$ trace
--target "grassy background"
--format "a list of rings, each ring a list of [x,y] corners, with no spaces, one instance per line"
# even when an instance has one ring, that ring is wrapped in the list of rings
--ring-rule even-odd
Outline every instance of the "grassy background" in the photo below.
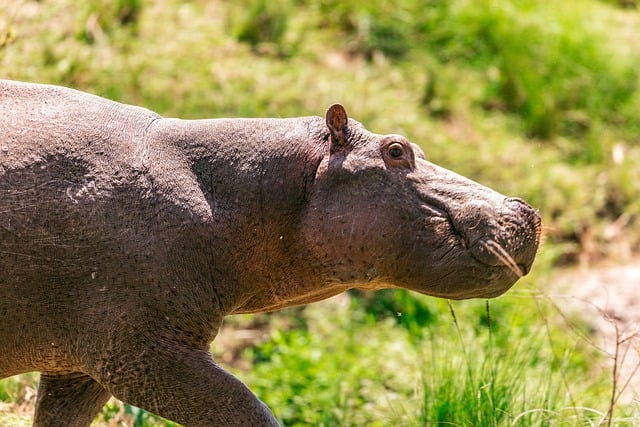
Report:
[[[638,14],[635,1],[567,0],[559,3],[530,0],[399,0],[395,2],[343,0],[144,1],[0,0],[0,77],[65,85],[121,101],[144,106],[167,116],[185,117],[322,115],[329,103],[343,102],[349,114],[377,133],[402,133],[421,146],[432,161],[508,194],[520,196],[539,209],[545,224],[545,242],[533,273],[503,298],[492,301],[446,302],[402,292],[352,293],[335,300],[275,314],[230,318],[222,338],[213,345],[214,354],[250,385],[286,425],[414,425],[444,423],[463,426],[596,425],[604,421],[626,426],[640,423],[638,404],[619,402],[608,418],[613,382],[608,357],[590,343],[588,323],[578,317],[571,319],[548,298],[554,270],[573,263],[587,264],[604,259],[627,261],[640,249],[640,121]],[[29,375],[0,381],[0,425],[27,422],[37,376]],[[146,426],[164,422],[146,413],[114,401],[104,409],[101,424]]]

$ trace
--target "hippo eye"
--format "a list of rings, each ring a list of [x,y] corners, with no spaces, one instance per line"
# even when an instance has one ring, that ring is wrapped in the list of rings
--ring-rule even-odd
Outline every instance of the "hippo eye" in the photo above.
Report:
[[[397,143],[396,143],[389,145],[388,152],[391,158],[396,160],[402,158],[404,154],[404,148],[401,144]]]
[[[399,137],[385,139],[381,148],[381,154],[386,165],[386,167],[396,170],[413,170],[415,165],[414,160],[414,153],[410,146],[408,141],[405,141]]]

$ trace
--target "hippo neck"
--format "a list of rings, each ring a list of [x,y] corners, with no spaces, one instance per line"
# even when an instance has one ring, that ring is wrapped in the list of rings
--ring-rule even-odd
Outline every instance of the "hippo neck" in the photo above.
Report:
[[[304,117],[292,119],[221,119],[189,121],[170,119],[160,120],[157,128],[169,149],[174,148],[185,158],[212,213],[210,223],[202,224],[202,238],[211,240],[206,243],[214,248],[210,253],[225,254],[210,262],[214,265],[211,271],[223,271],[221,275],[233,279],[215,283],[216,291],[227,311],[233,313],[273,310],[325,298],[346,289],[326,289],[327,278],[322,266],[314,264],[300,237],[299,226],[318,167],[325,153],[328,135],[321,117]],[[325,289],[319,292],[311,289]]]
[[[234,207],[254,214],[257,204],[262,210],[279,212],[305,199],[326,150],[326,142],[329,136],[321,117],[303,117],[287,119],[226,119],[192,120],[164,119],[159,121],[158,126],[169,155],[177,155],[185,161],[210,203],[219,204],[244,196]]]

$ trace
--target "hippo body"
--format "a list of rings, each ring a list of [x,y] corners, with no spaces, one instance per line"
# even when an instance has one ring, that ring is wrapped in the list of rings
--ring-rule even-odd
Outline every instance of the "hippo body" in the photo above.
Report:
[[[373,289],[400,287],[435,296],[455,299],[496,296],[507,290],[532,264],[539,243],[540,219],[525,202],[504,196],[426,161],[420,149],[399,135],[373,135],[334,104],[324,118],[179,120],[163,118],[151,111],[61,87],[0,80],[0,378],[32,371],[41,371],[34,426],[88,426],[111,395],[187,426],[278,425],[275,416],[245,385],[215,364],[208,350],[225,315],[273,310],[320,300],[352,288]]]

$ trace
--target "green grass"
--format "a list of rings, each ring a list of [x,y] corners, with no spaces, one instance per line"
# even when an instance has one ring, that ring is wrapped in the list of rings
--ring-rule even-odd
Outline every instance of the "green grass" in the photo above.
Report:
[[[486,74],[487,82],[480,101],[485,108],[509,111],[519,116],[524,132],[535,137],[548,138],[556,135],[585,136],[601,121],[635,127],[634,113],[629,109],[638,81],[633,67],[610,35],[611,27],[606,25],[606,16],[613,14],[610,10],[593,1],[551,2],[547,3],[528,0],[511,1],[501,0],[441,2],[439,7],[445,11],[438,17],[448,23],[425,32],[425,38],[434,49],[445,46],[440,57],[445,60],[467,59],[467,65]],[[601,161],[603,156],[596,152],[597,147],[587,147],[584,160]]]
[[[0,77],[66,85],[124,102],[146,106],[164,115],[185,117],[322,115],[330,103],[342,101],[350,115],[379,133],[401,133],[422,146],[429,159],[507,194],[523,197],[540,211],[545,225],[545,246],[532,276],[505,297],[490,302],[490,328],[484,301],[453,303],[457,325],[446,302],[396,291],[369,295],[353,294],[343,305],[325,304],[269,315],[229,319],[235,327],[254,327],[258,321],[269,336],[246,349],[233,361],[234,370],[271,406],[286,425],[430,425],[447,422],[460,426],[599,425],[607,411],[612,384],[606,357],[591,346],[582,320],[569,323],[537,289],[546,289],[554,268],[565,263],[605,258],[620,259],[640,248],[640,135],[637,114],[640,109],[640,47],[636,35],[640,20],[632,1],[569,0],[562,2],[488,0],[310,1],[306,0],[217,2],[168,0],[154,2],[137,0],[87,1],[80,7],[73,1],[0,0]],[[31,375],[0,381],[0,424],[12,425],[27,417],[36,379]],[[151,415],[112,401],[103,412],[103,423],[143,426],[164,424]],[[638,406],[619,404],[613,413],[618,426],[639,424]],[[219,358],[224,358],[225,348],[213,347]]]
[[[448,303],[399,291],[385,291],[376,296],[353,296],[346,302],[333,302],[309,306],[301,314],[306,326],[289,330],[273,329],[268,340],[245,351],[244,357],[252,362],[253,369],[236,371],[276,412],[284,425],[397,426],[430,425],[487,426],[518,426],[599,425],[606,417],[611,387],[610,372],[597,349],[582,337],[587,327],[563,322],[548,299],[529,288],[530,284],[489,304],[489,322],[485,301]],[[620,405],[614,415],[617,424],[627,419],[640,420],[637,407]],[[410,313],[422,312],[422,320],[414,322]]]
[[[275,412],[282,423],[289,426],[403,426],[426,425],[492,426],[595,426],[605,422],[612,385],[612,369],[606,356],[591,342],[589,325],[578,317],[567,317],[540,289],[548,286],[548,274],[533,274],[505,296],[491,301],[471,301],[449,302],[396,290],[373,293],[354,292],[330,301],[270,314],[229,317],[225,330],[232,341],[214,342],[212,350],[217,360],[222,360],[237,349],[238,353],[229,361],[231,370],[250,386]],[[0,401],[14,403],[0,412],[0,421],[4,422],[18,413],[26,420],[29,414],[17,409],[34,397],[35,377],[31,375],[0,381]],[[132,426],[169,426],[174,425],[135,408],[112,401],[103,410],[97,425],[106,425],[109,421]],[[614,407],[613,425],[636,425],[640,420],[640,410],[636,404],[620,403]],[[234,330],[255,330],[260,337],[247,347],[233,342]],[[543,252],[540,267],[546,271],[549,255]]]

